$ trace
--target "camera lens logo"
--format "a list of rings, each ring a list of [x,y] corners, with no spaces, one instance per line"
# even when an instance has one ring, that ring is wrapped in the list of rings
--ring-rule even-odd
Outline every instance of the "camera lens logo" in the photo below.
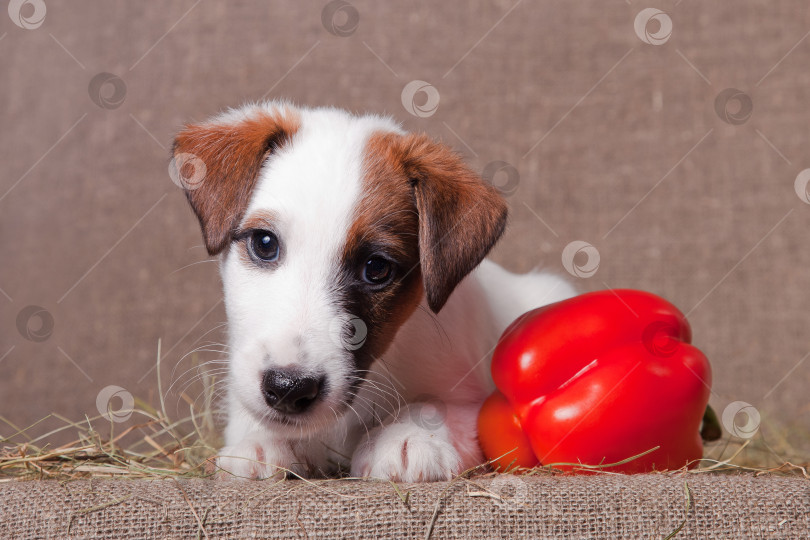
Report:
[[[204,180],[207,173],[207,168],[203,160],[192,153],[177,153],[170,161],[168,169],[169,175],[173,183],[182,189],[189,191],[195,190],[202,186]]]
[[[10,0],[8,6],[8,13],[10,18],[14,24],[21,28],[29,30],[37,29],[43,24],[47,10],[44,0]]]
[[[119,386],[113,385],[109,385],[101,390],[97,396],[96,403],[97,409],[100,415],[106,419],[118,423],[125,422],[132,416],[134,408],[134,399],[131,393]]]
[[[356,350],[362,347],[365,343],[368,331],[367,326],[363,320],[358,317],[352,315],[347,318],[341,317],[337,317],[333,319],[330,325],[330,334],[334,343],[338,346],[350,351]]]
[[[733,88],[727,88],[719,93],[715,100],[714,106],[716,114],[725,122],[732,125],[739,125],[743,124],[751,117],[753,110],[753,103],[751,97],[743,91]]]
[[[447,412],[447,407],[445,403],[436,396],[424,394],[415,398],[414,402],[409,407],[409,411],[411,419],[414,423],[423,429],[433,431],[440,429],[445,425],[445,420]]]
[[[656,356],[665,358],[671,356],[677,352],[680,342],[676,337],[672,337],[678,335],[678,328],[673,322],[661,321],[654,321],[647,326],[642,334],[642,341],[646,349],[652,354]]]
[[[600,262],[600,255],[597,249],[592,245],[584,241],[577,240],[570,243],[565,247],[562,253],[562,263],[565,269],[573,276],[583,278],[589,278],[593,276],[598,269]]]
[[[810,169],[804,169],[797,176],[794,183],[794,188],[797,195],[803,202],[810,204],[810,192],[808,192],[808,184],[810,184]]]
[[[54,319],[51,313],[41,306],[29,305],[21,310],[18,314],[16,320],[16,325],[19,333],[26,339],[30,341],[39,343],[47,340],[52,335],[54,327]]]
[[[402,106],[412,115],[422,118],[426,118],[432,116],[438,108],[440,100],[440,95],[437,89],[432,85],[424,81],[419,80],[415,80],[408,83],[403,89],[401,96]],[[419,100],[422,104],[417,104],[417,96],[424,96],[424,98]]]
[[[518,476],[509,474],[498,474],[488,486],[488,490],[494,497],[498,504],[502,506],[519,507],[525,507],[529,496],[529,485]]]
[[[664,12],[655,8],[646,8],[639,12],[634,21],[634,29],[638,38],[645,43],[652,45],[662,45],[670,39],[673,28],[673,24],[671,18]]]
[[[123,104],[126,94],[126,85],[123,79],[112,73],[103,72],[94,76],[91,80],[88,87],[88,91],[91,101],[101,108],[109,110],[115,109],[119,107]]]
[[[734,436],[745,439],[750,439],[755,435],[759,428],[761,419],[759,411],[749,403],[741,401],[736,401],[729,404],[724,410],[722,416],[722,423],[725,429]]]
[[[483,180],[497,189],[502,195],[507,196],[514,194],[517,190],[520,180],[520,176],[518,171],[514,166],[507,162],[503,161],[492,161],[486,165],[482,173]]]
[[[330,33],[339,37],[347,37],[352,35],[356,30],[359,25],[360,14],[355,7],[343,0],[333,0],[326,5],[322,11],[321,18],[323,27]]]

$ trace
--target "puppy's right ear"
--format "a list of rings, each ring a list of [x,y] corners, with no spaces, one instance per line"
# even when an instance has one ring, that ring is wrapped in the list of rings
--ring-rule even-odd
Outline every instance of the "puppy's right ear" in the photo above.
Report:
[[[182,187],[200,223],[206,248],[211,256],[220,253],[229,243],[244,214],[262,166],[269,155],[292,138],[300,126],[299,114],[292,108],[269,109],[264,107],[256,107],[235,120],[216,118],[205,123],[187,125],[176,137],[173,145],[170,171],[174,180]]]

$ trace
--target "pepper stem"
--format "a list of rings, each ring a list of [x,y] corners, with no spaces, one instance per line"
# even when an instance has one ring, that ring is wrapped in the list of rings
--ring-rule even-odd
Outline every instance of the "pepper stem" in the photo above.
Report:
[[[716,413],[709,405],[707,405],[700,428],[700,435],[704,442],[717,440],[721,438],[722,432]]]

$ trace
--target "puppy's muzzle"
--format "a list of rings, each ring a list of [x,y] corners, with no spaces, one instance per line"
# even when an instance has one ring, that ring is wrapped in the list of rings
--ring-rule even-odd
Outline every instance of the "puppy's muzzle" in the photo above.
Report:
[[[264,372],[262,383],[262,390],[265,401],[272,408],[282,413],[290,415],[300,414],[310,409],[317,400],[323,389],[325,377],[306,376],[296,371],[276,369],[270,369]]]

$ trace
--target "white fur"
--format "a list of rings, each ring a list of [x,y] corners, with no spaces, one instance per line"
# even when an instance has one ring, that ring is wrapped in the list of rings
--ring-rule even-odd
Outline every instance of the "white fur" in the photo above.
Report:
[[[221,263],[230,339],[228,423],[218,465],[236,477],[264,478],[286,469],[302,475],[334,471],[337,464],[357,475],[408,481],[443,480],[482,461],[476,435],[476,417],[481,403],[493,388],[489,373],[490,356],[499,336],[510,322],[528,309],[574,296],[574,287],[558,276],[542,273],[516,275],[487,260],[461,282],[437,316],[423,303],[400,329],[384,357],[374,363],[351,406],[346,407],[351,354],[336,337],[335,329],[352,315],[341,312],[329,295],[339,258],[361,191],[362,148],[372,131],[402,132],[390,119],[373,116],[356,117],[335,109],[300,109],[301,127],[292,141],[265,163],[244,219],[264,210],[275,214],[285,260],[272,271],[248,264],[232,250],[225,251]],[[300,425],[290,426],[276,422],[260,391],[264,369],[294,366],[327,374],[330,388]],[[221,115],[216,121],[235,121],[268,104],[248,107]]]

